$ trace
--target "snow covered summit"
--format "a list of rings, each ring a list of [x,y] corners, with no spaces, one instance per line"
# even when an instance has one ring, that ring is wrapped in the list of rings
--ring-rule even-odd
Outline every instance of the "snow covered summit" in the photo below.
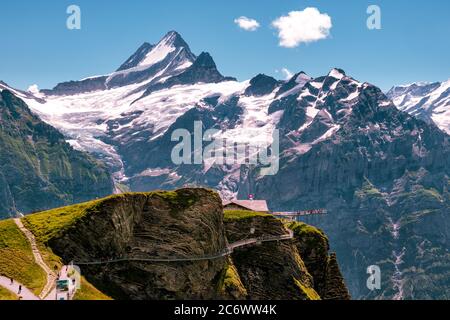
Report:
[[[426,83],[422,82],[393,87],[387,94],[388,97],[392,99],[395,104],[399,109],[428,122],[433,122],[441,129],[450,134],[450,79],[444,82]]]

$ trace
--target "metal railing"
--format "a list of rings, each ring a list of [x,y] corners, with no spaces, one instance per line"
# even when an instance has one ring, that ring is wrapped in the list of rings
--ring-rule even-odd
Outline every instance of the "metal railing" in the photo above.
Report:
[[[292,230],[288,229],[288,234],[277,236],[254,238],[247,239],[238,241],[228,245],[222,252],[216,254],[197,257],[184,257],[150,258],[128,257],[119,258],[100,261],[94,261],[82,262],[74,261],[73,264],[76,265],[99,265],[112,263],[127,262],[149,262],[158,263],[181,262],[204,261],[209,260],[213,260],[225,257],[231,255],[235,249],[242,247],[265,242],[269,242],[289,240],[293,238],[294,234]]]

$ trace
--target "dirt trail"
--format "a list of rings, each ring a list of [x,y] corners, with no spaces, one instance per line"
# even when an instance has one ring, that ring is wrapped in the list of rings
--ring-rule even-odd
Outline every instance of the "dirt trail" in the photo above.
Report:
[[[15,294],[16,296],[21,297],[21,300],[39,300],[39,298],[30,290],[23,285],[14,280],[12,284],[11,285],[11,280],[8,278],[1,276],[0,277],[0,286]],[[19,293],[19,286],[22,286],[20,294]]]
[[[45,272],[47,276],[47,282],[39,296],[40,299],[44,299],[52,290],[55,283],[57,277],[55,273],[48,267],[43,258],[38,248],[36,240],[33,234],[27,229],[25,227],[20,219],[17,218],[13,220],[24,235],[25,235],[31,245],[32,251],[35,261]]]

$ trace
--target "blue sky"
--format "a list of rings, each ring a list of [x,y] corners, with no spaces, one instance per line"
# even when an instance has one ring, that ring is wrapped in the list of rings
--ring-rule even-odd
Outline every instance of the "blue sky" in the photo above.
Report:
[[[283,79],[283,74],[276,71],[285,68],[295,73],[302,70],[313,76],[325,75],[332,67],[339,67],[358,80],[370,82],[386,90],[393,85],[421,81],[441,81],[450,78],[450,63],[448,58],[450,50],[450,0],[411,1],[407,0],[347,0],[343,1],[327,0],[304,1],[296,0],[229,0],[225,1],[199,0],[143,1],[70,0],[48,0],[34,1],[17,0],[2,2],[0,10],[0,79],[16,87],[25,89],[32,84],[38,84],[40,88],[49,88],[62,81],[79,79],[89,76],[108,73],[114,70],[123,62],[145,41],[155,43],[169,30],[177,30],[189,44],[193,52],[198,54],[202,51],[210,52],[222,73],[243,80],[248,79],[259,73],[265,73]],[[333,24],[328,38],[293,48],[280,47],[276,28],[271,25],[274,20],[291,12],[303,10],[307,7],[316,7],[320,12],[330,15]],[[73,3],[80,6],[82,14],[82,30],[68,30],[66,26],[66,8]],[[372,4],[380,5],[382,16],[382,30],[370,30],[366,27],[367,7]],[[251,32],[240,29],[233,21],[240,16],[256,19],[261,26],[255,31]]]

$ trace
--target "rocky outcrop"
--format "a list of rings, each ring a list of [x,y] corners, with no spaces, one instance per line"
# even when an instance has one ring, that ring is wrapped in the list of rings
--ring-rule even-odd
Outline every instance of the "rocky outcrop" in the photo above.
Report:
[[[291,299],[295,297],[299,299],[351,299],[337,265],[335,255],[329,255],[328,239],[320,230],[300,223],[291,223],[284,225],[282,221],[269,216],[256,216],[243,219],[225,219],[227,236],[232,241],[248,238],[250,233],[252,238],[280,236],[286,233],[286,227],[294,230],[294,237],[292,241],[284,241],[259,244],[255,247],[243,248],[235,251],[231,257],[250,299]]]
[[[236,79],[232,77],[225,77],[218,71],[215,63],[210,54],[206,52],[202,52],[193,63],[192,65],[183,72],[168,79],[166,81],[150,85],[142,96],[146,96],[155,91],[172,87],[176,85],[186,85],[200,83],[217,83],[225,81],[236,81]]]
[[[336,254],[334,253],[329,254],[329,241],[325,234],[320,230],[302,223],[293,222],[289,226],[295,233],[295,245],[303,259],[307,268],[313,277],[314,281],[314,288],[323,299],[337,299],[346,300],[351,298],[338,265]]]
[[[102,261],[121,257],[132,258],[165,258],[200,257],[214,255],[223,251],[226,245],[222,220],[221,202],[217,195],[205,190],[183,190],[175,192],[127,195],[104,200],[62,237],[50,240],[49,244],[53,251],[68,261],[82,262],[93,261]],[[117,299],[206,299],[215,297],[215,284],[224,266],[225,258],[211,260],[187,262],[155,263],[127,261],[98,266],[83,267],[83,274],[99,289]]]
[[[98,77],[90,78],[78,81],[70,81],[57,84],[53,89],[49,90],[45,89],[41,90],[42,93],[48,95],[70,95],[101,90],[106,90],[108,86],[104,83],[108,77],[106,76],[100,76]]]

